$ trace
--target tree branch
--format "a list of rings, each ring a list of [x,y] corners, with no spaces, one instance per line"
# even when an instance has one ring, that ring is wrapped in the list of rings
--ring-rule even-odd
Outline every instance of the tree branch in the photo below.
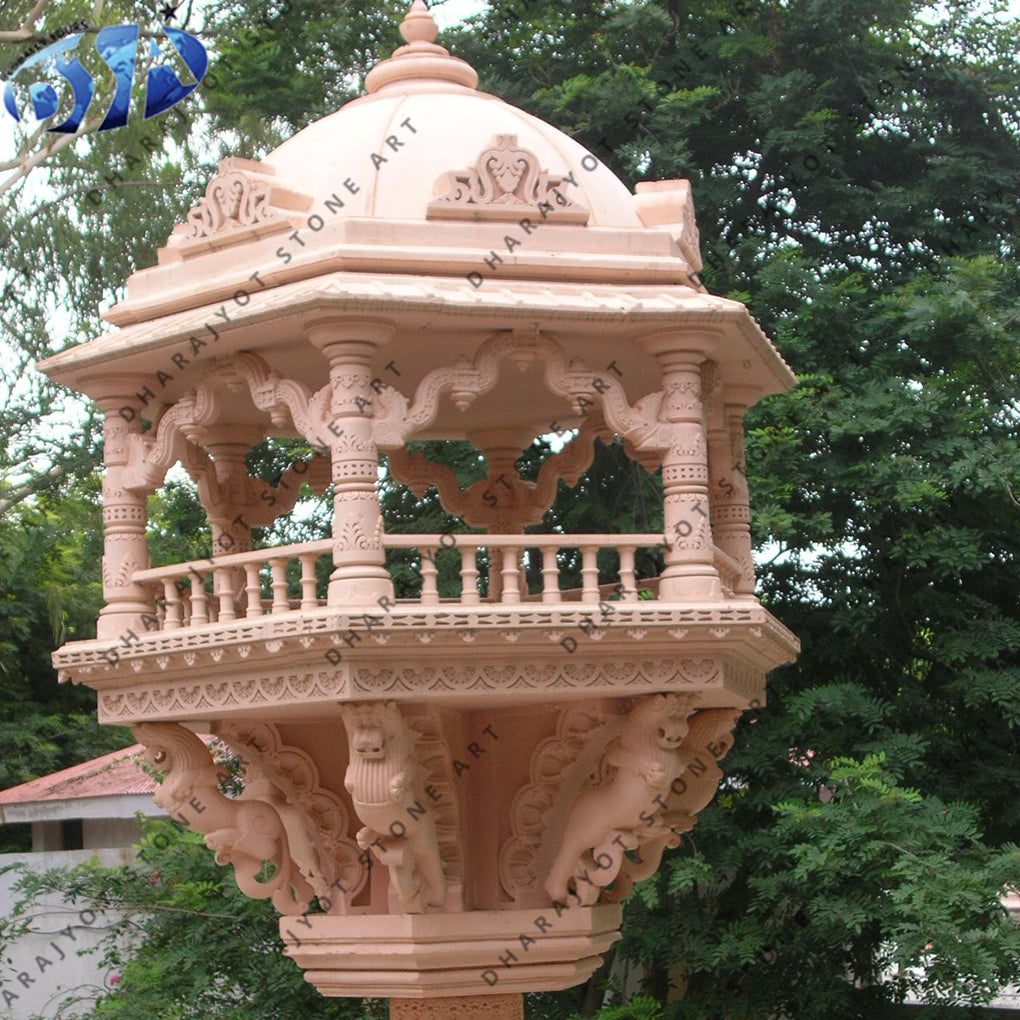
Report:
[[[35,28],[50,0],[38,0],[17,30],[0,31],[0,43],[17,43],[32,40],[36,35]]]

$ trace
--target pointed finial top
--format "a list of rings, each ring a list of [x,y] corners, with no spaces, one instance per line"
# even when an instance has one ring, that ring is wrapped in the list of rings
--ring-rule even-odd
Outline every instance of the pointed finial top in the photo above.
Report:
[[[414,0],[409,11],[400,26],[400,33],[407,43],[412,44],[416,42],[434,43],[439,31],[438,27],[424,0]]]
[[[400,32],[406,43],[389,58],[376,65],[367,75],[365,82],[368,93],[373,94],[387,87],[398,85],[403,88],[434,87],[438,84],[460,86],[473,89],[477,86],[478,76],[472,67],[464,61],[450,55],[448,51],[435,43],[439,29],[424,0],[414,0],[400,27]]]

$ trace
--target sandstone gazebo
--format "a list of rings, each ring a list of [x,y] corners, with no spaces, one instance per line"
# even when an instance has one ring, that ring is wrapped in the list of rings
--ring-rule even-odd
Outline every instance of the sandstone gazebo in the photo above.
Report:
[[[587,979],[618,934],[623,896],[656,866],[714,794],[739,712],[764,700],[766,672],[796,655],[797,641],[755,599],[741,420],[760,397],[791,387],[795,378],[742,305],[705,293],[690,185],[681,179],[640,184],[635,196],[590,152],[551,126],[478,90],[475,70],[434,43],[437,26],[419,0],[400,26],[407,43],[367,75],[367,95],[304,130],[260,162],[229,158],[152,267],[132,275],[125,299],[105,315],[117,329],[42,363],[45,373],[94,399],[106,414],[104,598],[96,640],[70,643],[54,654],[61,677],[96,689],[101,721],[132,726],[165,778],[156,802],[202,834],[248,895],[273,898],[286,949],[325,996],[390,996],[393,1017],[520,1018],[522,991],[562,989]],[[561,479],[572,485],[590,464],[596,442],[618,438],[645,469],[663,472],[664,534],[535,534]],[[214,536],[209,559],[151,568],[146,542],[147,499],[178,463],[194,478]],[[472,533],[390,535],[383,528],[377,488],[382,453],[393,476],[420,492],[431,485]],[[331,540],[252,550],[250,533],[291,510],[303,483],[333,496]],[[418,439],[468,439],[486,459],[487,480],[463,490],[452,472],[407,449]],[[295,462],[276,486],[249,476],[245,456],[264,437],[304,438],[314,455]],[[220,793],[217,769],[198,734],[217,734],[242,756],[246,789],[234,799]],[[570,436],[533,482],[520,479],[515,463],[537,435]],[[396,553],[417,563],[421,586],[413,598],[396,598],[388,565]],[[638,577],[641,550],[660,550],[660,576]],[[436,585],[441,565],[456,564],[455,593]],[[566,560],[581,562],[579,588],[560,578]]]

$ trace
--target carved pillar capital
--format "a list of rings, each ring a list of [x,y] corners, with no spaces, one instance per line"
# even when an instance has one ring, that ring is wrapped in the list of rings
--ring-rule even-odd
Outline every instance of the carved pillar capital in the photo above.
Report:
[[[378,452],[372,428],[376,400],[383,384],[372,376],[370,364],[375,349],[393,336],[393,327],[385,323],[330,317],[306,323],[305,332],[310,342],[324,353],[330,362],[330,392],[329,411],[324,438],[330,447],[334,482],[333,551],[335,568],[330,581],[328,600],[330,605],[377,603],[380,599],[393,597],[393,584],[386,569],[382,541],[382,519],[376,488],[378,476]]]
[[[370,356],[376,348],[390,342],[396,330],[393,325],[384,321],[360,319],[342,316],[325,316],[305,322],[303,330],[310,343],[332,359],[331,348],[337,345],[363,345],[365,352]]]

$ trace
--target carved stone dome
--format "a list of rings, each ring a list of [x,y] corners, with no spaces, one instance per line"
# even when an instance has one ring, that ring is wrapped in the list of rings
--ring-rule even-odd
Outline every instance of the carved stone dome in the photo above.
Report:
[[[402,220],[435,219],[428,206],[451,184],[450,173],[475,168],[484,151],[498,151],[497,138],[505,141],[505,158],[492,157],[503,166],[503,183],[512,182],[515,169],[527,177],[533,157],[539,171],[567,178],[561,194],[589,213],[588,226],[642,229],[632,194],[623,183],[591,153],[558,129],[492,95],[476,90],[478,76],[472,67],[433,42],[438,30],[422,0],[416,1],[400,29],[408,43],[366,76],[367,95],[309,126],[266,157],[281,178],[320,200],[335,190],[347,201],[342,215]],[[337,190],[350,178],[360,189],[356,195]],[[504,198],[497,175],[492,200]]]

